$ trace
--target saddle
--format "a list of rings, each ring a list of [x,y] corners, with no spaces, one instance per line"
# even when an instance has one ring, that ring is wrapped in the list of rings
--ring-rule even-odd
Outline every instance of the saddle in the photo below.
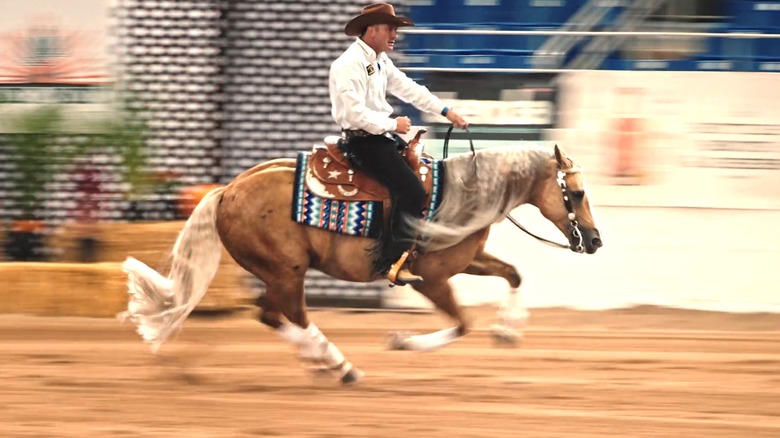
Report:
[[[338,144],[346,140],[342,137],[336,136],[329,136],[324,139],[324,144],[314,144],[306,171],[306,184],[313,193],[324,198],[347,201],[379,201],[386,205],[391,201],[389,192],[387,188],[364,172],[352,165],[346,155]],[[425,133],[426,129],[420,129],[409,143],[408,147],[401,152],[407,163],[416,174],[427,194],[425,206],[430,205],[433,183],[432,173],[433,157],[423,152],[424,146],[420,140],[421,135]]]

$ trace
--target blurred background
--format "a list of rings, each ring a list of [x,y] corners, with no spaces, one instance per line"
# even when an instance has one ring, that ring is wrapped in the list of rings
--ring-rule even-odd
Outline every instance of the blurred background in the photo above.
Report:
[[[643,304],[713,310],[780,312],[780,298],[775,281],[780,251],[780,124],[780,1],[756,0],[399,0],[397,11],[414,19],[418,26],[404,29],[392,57],[398,65],[469,119],[476,148],[536,143],[561,145],[585,171],[588,192],[605,245],[595,256],[584,256],[541,245],[506,222],[495,226],[487,250],[516,265],[524,276],[523,303],[530,307],[611,308]],[[225,0],[26,0],[0,3],[0,311],[48,314],[113,315],[127,305],[120,262],[130,254],[163,271],[175,238],[199,197],[257,163],[273,158],[290,157],[340,130],[331,118],[327,78],[329,65],[353,40],[343,34],[344,24],[369,2],[354,0],[307,1]],[[425,308],[428,304],[406,288],[388,288],[385,282],[357,286],[310,272],[306,288],[311,306]],[[249,303],[263,288],[224,256],[222,270],[200,309],[227,309]],[[507,295],[504,281],[458,276],[454,281],[459,298],[466,304],[496,303]],[[394,99],[398,114],[411,115],[415,125],[427,128],[426,151],[441,159],[446,119],[422,114]],[[519,220],[538,234],[564,240],[532,207],[517,210]],[[467,134],[455,132],[449,152],[467,151]],[[50,303],[54,288],[60,295],[56,306]]]

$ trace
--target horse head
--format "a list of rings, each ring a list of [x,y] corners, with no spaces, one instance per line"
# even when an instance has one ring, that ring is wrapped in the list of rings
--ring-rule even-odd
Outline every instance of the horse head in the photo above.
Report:
[[[550,158],[545,169],[546,174],[540,187],[536,192],[532,203],[538,207],[543,216],[555,224],[558,229],[566,236],[569,242],[569,246],[572,251],[593,254],[603,245],[591,211],[587,194],[584,188],[584,180],[581,168],[574,163],[557,144],[554,149],[554,157]]]

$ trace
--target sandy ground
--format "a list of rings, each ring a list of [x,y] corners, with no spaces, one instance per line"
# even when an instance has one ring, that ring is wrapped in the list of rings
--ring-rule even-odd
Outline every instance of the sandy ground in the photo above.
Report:
[[[191,317],[181,335],[153,356],[129,326],[110,319],[44,318],[10,315],[0,317],[0,437],[523,437],[780,437],[780,314],[736,315],[649,308],[585,313],[561,309],[534,309],[521,348],[496,348],[485,330],[492,321],[488,309],[471,309],[477,331],[443,350],[427,353],[385,351],[384,340],[389,331],[399,329],[431,330],[445,327],[445,320],[434,314],[312,312],[312,318],[355,364],[366,372],[366,378],[356,387],[340,387],[333,378],[311,376],[296,360],[290,347],[253,320],[250,312],[219,318]]]

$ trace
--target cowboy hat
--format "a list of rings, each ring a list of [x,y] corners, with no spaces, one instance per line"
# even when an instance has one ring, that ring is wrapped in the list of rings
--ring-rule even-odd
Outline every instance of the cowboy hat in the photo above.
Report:
[[[361,34],[362,30],[371,25],[379,24],[383,23],[395,25],[399,27],[404,26],[414,26],[414,22],[409,18],[402,16],[397,16],[393,6],[388,3],[375,3],[363,8],[361,14],[349,21],[345,27],[345,33],[349,36],[357,36]]]

